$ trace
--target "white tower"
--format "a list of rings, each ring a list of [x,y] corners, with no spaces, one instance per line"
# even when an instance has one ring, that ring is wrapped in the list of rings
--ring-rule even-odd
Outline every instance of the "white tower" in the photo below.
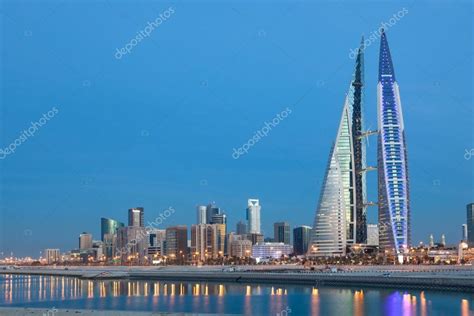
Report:
[[[258,199],[249,199],[248,202],[247,213],[248,229],[248,233],[251,233],[249,234],[255,233],[260,234],[261,232],[261,228],[260,215],[261,207]]]

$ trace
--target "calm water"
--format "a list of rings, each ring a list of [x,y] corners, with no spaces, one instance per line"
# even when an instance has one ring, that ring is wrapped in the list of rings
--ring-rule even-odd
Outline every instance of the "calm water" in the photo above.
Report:
[[[227,314],[296,316],[303,315],[436,315],[473,315],[474,295],[470,293],[424,291],[415,290],[403,291],[398,290],[322,287],[256,284],[226,284],[198,282],[128,281],[91,281],[65,277],[0,275],[0,306],[26,306],[30,307],[125,310],[173,312],[185,312]]]

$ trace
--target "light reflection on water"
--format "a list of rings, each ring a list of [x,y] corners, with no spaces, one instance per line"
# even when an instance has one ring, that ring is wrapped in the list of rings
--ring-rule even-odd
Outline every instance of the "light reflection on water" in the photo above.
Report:
[[[434,313],[445,313],[464,316],[473,315],[474,299],[472,294],[449,292],[434,292],[414,290],[406,291],[382,289],[365,289],[279,285],[190,282],[116,280],[91,281],[68,277],[13,275],[0,275],[0,305],[39,307],[74,308],[130,310],[145,310],[177,312],[227,313],[251,315],[275,315],[291,308],[289,315],[384,315],[430,315]]]

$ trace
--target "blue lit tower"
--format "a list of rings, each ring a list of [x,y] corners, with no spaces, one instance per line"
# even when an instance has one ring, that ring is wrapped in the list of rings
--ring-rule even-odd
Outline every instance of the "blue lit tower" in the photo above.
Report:
[[[410,220],[409,191],[406,145],[403,117],[398,84],[396,79],[390,52],[385,32],[382,29],[379,62],[379,75],[377,88],[378,106],[378,192],[379,214],[379,227],[386,227],[380,231],[379,240],[381,249],[398,256],[400,262],[411,242]]]

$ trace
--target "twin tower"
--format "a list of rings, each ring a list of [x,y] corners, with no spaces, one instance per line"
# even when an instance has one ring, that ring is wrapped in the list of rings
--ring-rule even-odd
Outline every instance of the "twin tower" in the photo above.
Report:
[[[308,256],[343,256],[352,244],[367,244],[367,230],[366,207],[372,204],[378,204],[379,245],[381,250],[396,256],[401,260],[411,244],[409,190],[406,147],[403,117],[398,85],[396,79],[390,52],[385,31],[380,29],[381,40],[379,58],[379,72],[377,88],[378,131],[364,131],[363,105],[364,93],[364,42],[363,38],[357,53],[355,69],[344,104],[336,139],[331,150],[314,222]],[[378,203],[368,203],[366,196],[366,171],[377,169],[378,175]],[[366,166],[366,146],[365,139],[369,134],[378,134],[377,168]]]

